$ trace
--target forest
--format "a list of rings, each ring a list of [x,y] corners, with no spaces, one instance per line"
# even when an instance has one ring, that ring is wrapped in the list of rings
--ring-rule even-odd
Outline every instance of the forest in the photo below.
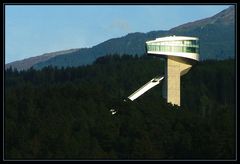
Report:
[[[236,76],[234,59],[218,60],[207,60],[196,63],[190,71],[181,78],[181,107],[174,106],[166,101],[162,96],[162,84],[158,85],[134,101],[124,101],[130,94],[157,75],[164,74],[164,61],[158,58],[150,56],[137,56],[111,54],[99,58],[91,65],[76,67],[59,68],[49,66],[39,70],[31,69],[20,71],[10,68],[5,70],[4,109],[4,154],[6,159],[107,159],[197,159],[236,159]],[[119,111],[113,116],[109,110],[113,108]]]

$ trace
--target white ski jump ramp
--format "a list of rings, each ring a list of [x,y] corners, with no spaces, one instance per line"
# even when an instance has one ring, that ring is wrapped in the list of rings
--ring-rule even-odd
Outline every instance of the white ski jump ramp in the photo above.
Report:
[[[160,81],[165,77],[161,76],[158,76],[154,78],[147,83],[132,94],[128,97],[132,102],[134,100],[143,94],[147,91],[160,83]]]

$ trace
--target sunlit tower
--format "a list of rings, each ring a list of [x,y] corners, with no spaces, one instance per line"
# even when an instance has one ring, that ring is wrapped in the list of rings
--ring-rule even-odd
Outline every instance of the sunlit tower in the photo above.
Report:
[[[194,37],[176,36],[171,36],[167,37],[157,38],[155,40],[147,41],[146,44],[146,50],[148,55],[154,55],[162,58],[165,59],[165,71],[163,89],[163,95],[167,100],[167,102],[180,106],[180,82],[181,76],[187,73],[195,62],[200,60],[199,59],[199,42],[198,38]]]
[[[158,85],[163,79],[163,97],[167,99],[167,102],[176,105],[180,106],[180,88],[181,76],[187,73],[191,68],[193,64],[199,61],[199,39],[195,37],[177,36],[169,36],[167,37],[156,38],[155,40],[147,41],[146,44],[146,52],[148,55],[152,55],[163,58],[165,61],[165,71],[164,75],[159,75],[152,79],[144,85],[129,96],[128,97],[129,100],[133,101],[146,92],[152,88]],[[109,110],[112,114],[116,114],[116,109],[113,108]],[[126,99],[123,100],[126,101]]]

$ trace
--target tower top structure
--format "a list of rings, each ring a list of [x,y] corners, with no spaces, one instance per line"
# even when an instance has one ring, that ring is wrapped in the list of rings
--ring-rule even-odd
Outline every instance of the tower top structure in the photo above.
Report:
[[[199,61],[199,39],[196,37],[180,36],[176,36],[174,35],[172,36],[157,38],[155,40],[147,41],[146,43],[147,47],[146,47],[148,55],[149,54],[158,56],[159,55],[166,55],[161,57],[173,56],[176,57],[185,58],[197,61]]]

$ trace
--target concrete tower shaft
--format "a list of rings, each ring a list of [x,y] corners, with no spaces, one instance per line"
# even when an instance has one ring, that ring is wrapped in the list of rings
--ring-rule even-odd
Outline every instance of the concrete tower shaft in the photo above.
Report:
[[[169,56],[170,57],[166,58],[165,75],[163,90],[163,95],[167,100],[167,102],[171,102],[173,104],[180,106],[180,88],[181,76],[185,74],[191,69],[192,65],[177,57],[173,57]]]

